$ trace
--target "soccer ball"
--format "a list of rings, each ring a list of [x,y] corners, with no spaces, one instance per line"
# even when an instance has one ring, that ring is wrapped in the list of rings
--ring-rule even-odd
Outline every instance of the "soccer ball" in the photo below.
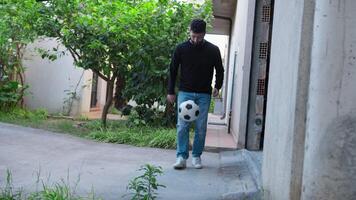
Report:
[[[197,119],[199,115],[199,107],[195,102],[191,100],[189,100],[182,102],[179,106],[178,113],[179,117],[183,120],[187,122],[191,122]]]

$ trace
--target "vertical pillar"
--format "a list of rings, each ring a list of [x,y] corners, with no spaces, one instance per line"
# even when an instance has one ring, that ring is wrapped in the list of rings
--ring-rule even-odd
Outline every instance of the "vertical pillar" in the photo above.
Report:
[[[313,199],[356,199],[356,87],[356,0],[316,0],[315,9],[314,27],[311,64],[306,133],[304,160],[302,192],[302,199],[306,200]]]
[[[275,0],[272,36],[271,57],[269,73],[265,133],[263,156],[262,177],[265,199],[270,200],[300,200],[301,195],[305,137],[305,127],[309,82],[312,38],[313,34],[314,0]]]

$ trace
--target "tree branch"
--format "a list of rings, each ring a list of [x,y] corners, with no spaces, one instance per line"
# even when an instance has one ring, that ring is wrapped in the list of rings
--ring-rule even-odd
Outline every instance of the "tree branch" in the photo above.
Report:
[[[81,59],[81,56],[79,54],[73,47],[69,46],[67,47],[66,47],[70,52],[72,56],[76,63],[77,62]],[[57,30],[56,32],[57,36],[59,39],[63,38],[63,37],[59,31]]]
[[[108,82],[109,80],[110,82],[110,79],[101,73],[99,71],[95,69],[90,69],[95,73],[96,73],[99,77]]]
[[[72,56],[75,62],[78,63],[79,56],[77,59],[75,52],[69,47],[68,49]]]
[[[117,79],[118,73],[118,69],[117,69],[113,71],[113,77],[112,75],[111,81],[115,81],[116,77]]]
[[[76,61],[77,63],[80,58],[81,60],[81,57],[77,51],[74,51],[76,50],[72,47],[68,47],[68,48],[74,58],[76,55],[76,59],[75,59]]]

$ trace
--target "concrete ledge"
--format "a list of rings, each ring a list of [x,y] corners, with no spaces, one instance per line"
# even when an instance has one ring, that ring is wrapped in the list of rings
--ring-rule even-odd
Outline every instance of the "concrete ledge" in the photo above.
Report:
[[[262,151],[254,151],[242,150],[243,152],[242,156],[243,155],[247,163],[247,165],[252,176],[255,181],[256,187],[259,189],[263,188],[262,187],[262,171],[261,173],[262,167]]]
[[[236,151],[236,149],[235,148],[223,147],[219,147],[207,146],[209,147],[205,147],[204,150],[204,151],[209,152],[218,153],[226,151]]]
[[[251,192],[247,192],[227,193],[223,195],[222,200],[261,200],[262,198],[261,192],[259,191],[253,191]]]
[[[220,199],[227,200],[257,200],[261,199],[261,189],[262,191],[261,182],[261,168],[262,152],[251,152],[244,149],[243,150],[227,151],[223,151],[219,153],[220,159],[220,173],[223,174],[225,186],[225,190]]]

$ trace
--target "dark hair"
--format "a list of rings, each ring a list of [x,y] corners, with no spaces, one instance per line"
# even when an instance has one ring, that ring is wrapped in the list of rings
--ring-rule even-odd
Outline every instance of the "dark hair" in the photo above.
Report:
[[[205,33],[206,31],[206,22],[204,20],[200,19],[194,19],[193,21],[192,19],[190,26],[190,30],[195,33]]]

